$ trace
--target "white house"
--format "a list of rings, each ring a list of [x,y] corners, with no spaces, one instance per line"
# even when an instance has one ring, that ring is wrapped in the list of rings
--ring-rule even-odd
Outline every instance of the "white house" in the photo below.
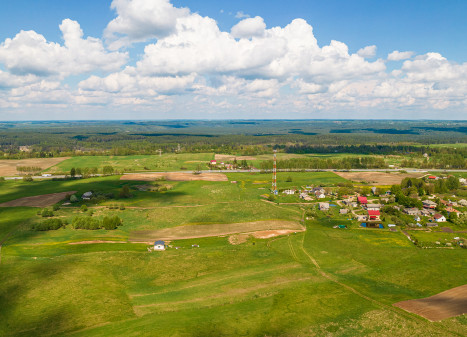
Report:
[[[289,190],[285,190],[282,192],[288,195],[292,195],[295,194],[295,190],[291,189],[287,189]]]
[[[467,206],[467,201],[464,199],[462,199],[458,201],[458,204],[463,206]]]
[[[435,214],[434,216],[434,220],[437,222],[446,222],[446,218],[443,215],[439,214]]]
[[[157,251],[164,251],[165,249],[165,242],[161,240],[157,240],[159,241],[155,241],[154,246],[154,250]]]

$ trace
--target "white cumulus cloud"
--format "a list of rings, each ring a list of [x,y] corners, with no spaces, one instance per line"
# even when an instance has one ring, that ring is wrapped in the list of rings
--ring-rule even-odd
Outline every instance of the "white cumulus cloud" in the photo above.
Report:
[[[250,38],[256,36],[264,36],[266,26],[262,17],[257,16],[253,18],[248,18],[241,21],[231,28],[231,35],[236,38]]]
[[[13,39],[7,38],[0,46],[0,63],[4,64],[5,68],[13,74],[20,75],[52,76],[53,75],[62,77],[74,74],[78,74],[87,73],[96,70],[108,72],[117,70],[128,61],[128,57],[127,53],[114,52],[107,52],[103,46],[102,41],[96,38],[90,37],[83,39],[83,32],[77,22],[66,18],[59,26],[63,36],[64,42],[64,46],[54,42],[48,42],[45,37],[33,31],[22,31],[16,35]]]
[[[358,50],[357,54],[362,57],[367,58],[372,58],[376,56],[377,47],[374,45],[370,45],[372,46],[367,46]]]
[[[104,31],[104,35],[111,49],[118,49],[122,47],[128,46],[135,42],[140,42],[155,38],[161,38],[172,34],[175,30],[176,23],[178,18],[187,16],[190,12],[188,9],[174,7],[169,0],[113,0],[111,6],[117,13],[118,16],[109,23]]]
[[[387,59],[390,61],[398,61],[407,59],[411,58],[414,54],[414,52],[409,51],[401,52],[396,50],[387,55]]]

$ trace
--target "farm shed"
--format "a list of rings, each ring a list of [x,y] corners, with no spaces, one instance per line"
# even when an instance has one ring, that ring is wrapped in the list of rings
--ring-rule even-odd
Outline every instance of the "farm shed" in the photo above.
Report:
[[[154,250],[157,251],[161,251],[165,250],[165,242],[161,240],[157,240],[156,242],[155,240],[154,246]]]
[[[87,191],[89,192],[85,192],[82,196],[82,199],[85,200],[90,200],[93,194],[91,191]]]

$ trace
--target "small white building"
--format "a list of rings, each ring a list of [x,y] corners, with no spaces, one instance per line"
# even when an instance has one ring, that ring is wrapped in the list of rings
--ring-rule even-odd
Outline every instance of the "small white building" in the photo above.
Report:
[[[446,222],[446,218],[443,215],[439,214],[435,214],[434,216],[434,220],[437,222]]]
[[[348,209],[342,208],[339,210],[340,215],[341,214],[347,214],[348,213]]]
[[[286,189],[288,190],[285,190],[282,192],[288,195],[292,195],[295,194],[295,190],[291,189]]]
[[[154,246],[154,250],[157,251],[164,251],[165,249],[165,242],[161,240],[157,240],[156,242],[155,240]]]
[[[90,200],[93,194],[91,191],[87,191],[89,192],[85,192],[82,196],[82,199],[85,200]]]

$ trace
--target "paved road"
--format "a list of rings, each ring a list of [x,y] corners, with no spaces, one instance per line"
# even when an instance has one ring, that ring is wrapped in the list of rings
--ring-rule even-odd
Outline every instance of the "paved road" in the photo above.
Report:
[[[449,169],[445,170],[439,169],[425,170],[409,169],[351,169],[347,170],[325,169],[277,169],[277,172],[394,172],[405,171],[409,173],[427,173],[433,171],[450,173],[457,172],[467,172],[467,169]],[[257,169],[245,170],[238,169],[236,170],[203,170],[198,172],[203,173],[245,173],[252,172],[256,173],[263,172],[272,172],[272,170],[261,170]],[[68,176],[64,175],[54,175],[52,176],[33,176],[32,179],[43,179],[64,178]],[[134,174],[149,173],[164,173],[166,172],[145,171],[143,172],[122,173],[128,175]],[[12,177],[5,177],[6,180],[20,180],[24,178],[20,176],[14,176]],[[181,171],[169,171],[174,172],[195,173],[196,171],[179,170]],[[102,174],[96,174],[95,176],[102,176]],[[82,177],[78,175],[75,177],[79,178]]]

